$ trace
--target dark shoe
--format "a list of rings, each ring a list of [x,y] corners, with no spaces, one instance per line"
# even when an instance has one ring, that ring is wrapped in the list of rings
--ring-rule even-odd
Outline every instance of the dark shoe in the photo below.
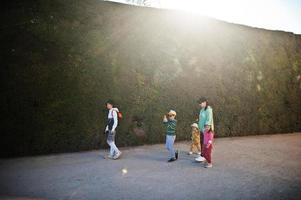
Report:
[[[175,153],[175,158],[177,161],[178,157],[178,149]]]
[[[176,158],[171,158],[167,161],[170,162],[176,161]]]

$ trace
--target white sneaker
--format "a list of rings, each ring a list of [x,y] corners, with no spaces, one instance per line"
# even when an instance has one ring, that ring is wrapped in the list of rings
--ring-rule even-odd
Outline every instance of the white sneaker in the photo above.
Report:
[[[194,159],[196,160],[194,161],[199,162],[204,162],[205,160],[205,158],[201,156],[198,157]]]
[[[192,155],[194,153],[190,151],[189,153],[188,151],[188,155]]]
[[[119,158],[121,156],[122,152],[120,151],[114,155],[113,159],[115,160]]]
[[[107,158],[112,159],[113,159],[114,156],[110,154],[109,155],[108,153]]]

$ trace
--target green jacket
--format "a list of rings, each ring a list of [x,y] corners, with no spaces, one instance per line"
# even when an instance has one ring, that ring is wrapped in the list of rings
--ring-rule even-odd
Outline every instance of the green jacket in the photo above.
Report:
[[[168,120],[167,122],[163,122],[166,126],[167,124],[167,129],[166,134],[169,135],[175,135],[176,129],[177,120]]]
[[[213,132],[214,130],[213,113],[213,111],[211,107],[209,105],[206,110],[203,107],[200,111],[199,116],[199,123],[198,121],[199,130],[203,132],[204,134],[204,126],[207,125],[211,125],[211,128]]]

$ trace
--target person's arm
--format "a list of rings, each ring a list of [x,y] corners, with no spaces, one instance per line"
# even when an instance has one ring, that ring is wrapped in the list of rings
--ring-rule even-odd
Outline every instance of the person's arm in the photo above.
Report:
[[[114,110],[112,111],[113,113],[112,112],[114,123],[112,127],[112,131],[114,132],[118,124],[118,120],[117,111]]]
[[[105,132],[106,133],[109,129],[108,125],[106,125]]]
[[[211,107],[209,108],[207,108],[206,113],[206,120],[205,125],[211,125],[212,127],[213,122],[212,124],[213,120],[213,112]]]
[[[171,122],[170,120],[167,126],[169,128],[173,130],[177,129],[176,128],[176,121],[175,120],[171,120]]]
[[[209,146],[212,145],[213,141],[213,133],[210,133],[209,136],[208,145],[207,143],[206,148],[207,148],[211,147]]]
[[[167,119],[166,115],[164,115],[163,120],[163,121],[164,124],[168,123],[168,119]]]

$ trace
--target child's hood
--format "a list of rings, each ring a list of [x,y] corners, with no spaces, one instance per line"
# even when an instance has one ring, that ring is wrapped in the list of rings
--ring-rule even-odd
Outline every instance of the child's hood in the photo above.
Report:
[[[112,108],[112,112],[113,111],[119,112],[119,109],[117,108]]]

